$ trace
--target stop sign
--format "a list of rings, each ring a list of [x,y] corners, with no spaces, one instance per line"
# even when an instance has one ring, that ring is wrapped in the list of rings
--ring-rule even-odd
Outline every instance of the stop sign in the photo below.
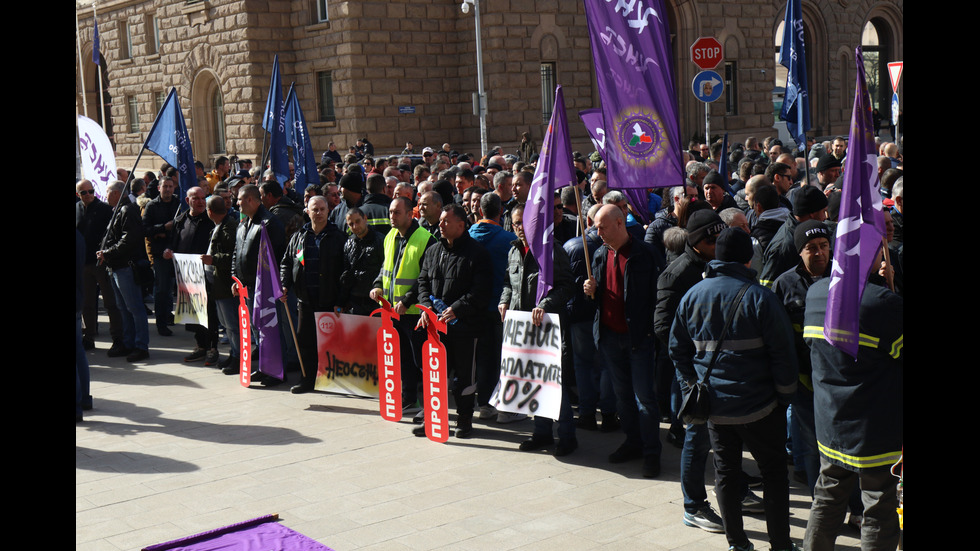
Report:
[[[703,70],[709,70],[714,68],[720,63],[723,58],[723,51],[722,46],[718,40],[713,37],[700,37],[691,45],[691,60]]]

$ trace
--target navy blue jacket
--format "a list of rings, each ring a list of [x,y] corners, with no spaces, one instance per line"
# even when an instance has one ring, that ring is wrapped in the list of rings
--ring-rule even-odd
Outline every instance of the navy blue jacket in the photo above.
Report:
[[[750,284],[740,303],[728,333],[724,338],[708,382],[711,407],[709,421],[718,424],[746,424],[762,419],[776,409],[777,404],[788,405],[795,393],[798,374],[791,324],[783,306],[774,293],[756,283],[755,272],[739,263],[713,260],[708,263],[705,279],[692,287],[681,300],[670,333],[669,352],[677,371],[677,377],[682,389],[703,378],[724,329],[727,314],[740,290],[746,283]]]
[[[901,457],[903,442],[903,374],[904,370],[903,337],[903,298],[883,287],[870,283],[865,286],[859,310],[859,343],[857,360],[828,343],[823,336],[823,331],[830,278],[825,278],[813,284],[807,292],[804,337],[810,347],[814,390],[815,426],[819,452],[822,458],[852,471],[890,467]]]

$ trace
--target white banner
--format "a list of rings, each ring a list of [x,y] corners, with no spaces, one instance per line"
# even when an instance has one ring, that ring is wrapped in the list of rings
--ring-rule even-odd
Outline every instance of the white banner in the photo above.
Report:
[[[199,254],[183,254],[175,253],[173,257],[178,291],[177,296],[177,302],[174,316],[175,324],[188,323],[208,326],[207,297],[204,266]]]
[[[83,177],[91,181],[97,197],[104,201],[106,197],[106,186],[112,181],[118,179],[116,163],[113,148],[111,143],[98,122],[78,114],[78,135]]]
[[[501,411],[541,416],[558,420],[562,395],[561,378],[561,333],[558,315],[546,314],[540,326],[533,325],[531,312],[507,310],[504,322],[500,380],[498,386],[490,400],[491,405]]]

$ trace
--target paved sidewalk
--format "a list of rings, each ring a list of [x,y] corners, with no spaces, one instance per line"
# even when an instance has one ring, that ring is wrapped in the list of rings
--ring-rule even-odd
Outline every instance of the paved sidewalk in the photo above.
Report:
[[[391,423],[379,418],[377,401],[322,393],[291,395],[287,386],[246,389],[218,370],[181,362],[193,346],[193,336],[178,325],[172,338],[151,334],[150,362],[133,365],[120,358],[106,358],[108,343],[103,340],[89,354],[95,407],[76,428],[76,550],[131,550],[272,513],[280,513],[281,523],[337,550],[493,550],[524,549],[572,551],[582,549],[677,550],[728,549],[724,536],[684,526],[679,474],[679,450],[665,443],[662,476],[652,481],[641,477],[641,461],[612,466],[605,459],[621,442],[623,435],[579,431],[579,450],[560,460],[547,453],[518,452],[517,444],[531,433],[532,420],[506,425],[476,421],[473,438],[440,445],[411,435],[411,422]],[[791,526],[793,541],[801,542],[811,500],[803,487],[791,484]],[[747,532],[758,550],[768,549],[763,515],[745,516]],[[845,527],[837,549],[859,549],[856,529]],[[757,473],[754,462],[746,461],[746,471]],[[708,484],[714,483],[709,460]]]

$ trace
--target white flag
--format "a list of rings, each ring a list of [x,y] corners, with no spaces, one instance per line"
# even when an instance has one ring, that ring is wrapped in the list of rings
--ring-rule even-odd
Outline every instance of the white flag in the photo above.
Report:
[[[97,197],[104,201],[106,197],[106,186],[112,181],[118,179],[115,159],[112,145],[102,128],[96,121],[78,114],[78,126],[79,146],[82,164],[83,177],[91,181]]]

